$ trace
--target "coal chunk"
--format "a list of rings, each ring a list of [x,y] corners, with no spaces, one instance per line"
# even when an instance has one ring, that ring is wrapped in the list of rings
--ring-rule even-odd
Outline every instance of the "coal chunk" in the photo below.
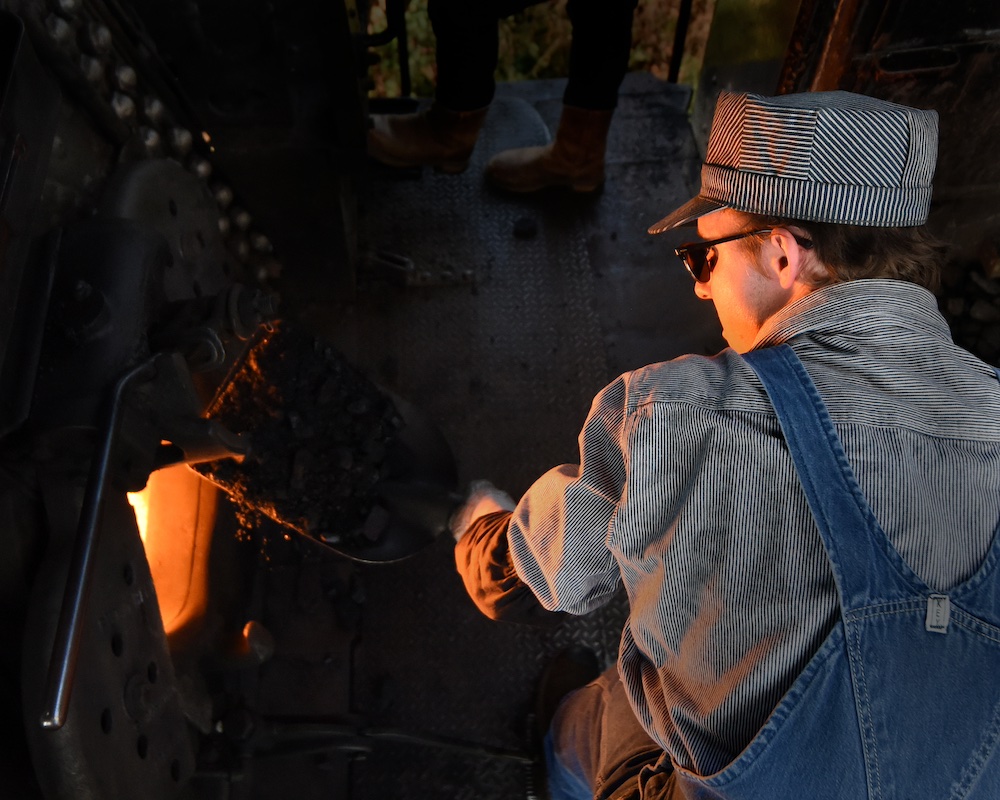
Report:
[[[377,486],[382,474],[383,460],[402,423],[393,400],[327,344],[285,322],[256,342],[210,409],[208,414],[231,431],[249,436],[251,455],[242,460],[224,459],[197,465],[196,469],[221,488],[244,510],[262,513],[281,524],[325,542],[336,541],[349,545],[354,540],[367,546],[385,530],[384,511],[377,506]]]

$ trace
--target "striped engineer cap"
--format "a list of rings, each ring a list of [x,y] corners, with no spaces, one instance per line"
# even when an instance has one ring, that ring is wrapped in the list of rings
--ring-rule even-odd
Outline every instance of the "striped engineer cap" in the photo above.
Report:
[[[647,229],[651,235],[694,222],[700,217],[724,207],[740,211],[788,219],[869,226],[915,226],[927,222],[938,143],[938,114],[934,111],[920,110],[849,92],[837,91],[767,96],[723,91],[718,99],[701,176],[702,183],[699,195]]]

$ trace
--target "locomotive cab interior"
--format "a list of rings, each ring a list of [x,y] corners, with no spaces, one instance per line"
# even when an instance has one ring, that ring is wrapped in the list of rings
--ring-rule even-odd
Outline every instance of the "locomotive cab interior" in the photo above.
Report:
[[[725,346],[709,305],[698,302],[671,253],[683,234],[648,237],[646,225],[694,192],[715,98],[723,89],[772,93],[841,88],[940,112],[941,147],[930,226],[953,247],[939,302],[958,342],[994,365],[1000,363],[1000,164],[997,157],[1000,13],[990,2],[913,0],[669,0],[675,26],[667,78],[637,71],[626,76],[609,139],[606,183],[596,194],[505,195],[483,182],[484,163],[497,150],[548,142],[558,123],[564,78],[500,83],[468,170],[459,175],[385,168],[367,159],[364,142],[371,112],[407,112],[429,98],[411,96],[406,3],[389,0],[384,30],[373,30],[369,5],[352,0],[237,3],[217,0],[0,0],[0,517],[3,531],[0,708],[10,744],[0,757],[6,796],[26,800],[168,798],[208,800],[531,796],[529,733],[535,686],[549,658],[572,643],[589,646],[605,666],[614,662],[627,604],[624,596],[592,615],[527,626],[487,621],[471,604],[454,567],[446,518],[470,480],[487,478],[516,497],[546,468],[576,459],[576,436],[595,393],[624,371],[689,353],[713,353]],[[401,97],[374,97],[369,73],[386,45],[399,53]]]

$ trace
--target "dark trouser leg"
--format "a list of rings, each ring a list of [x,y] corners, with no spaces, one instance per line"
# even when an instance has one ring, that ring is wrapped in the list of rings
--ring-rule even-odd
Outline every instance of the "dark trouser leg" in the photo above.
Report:
[[[447,108],[463,111],[486,107],[494,96],[498,43],[497,21],[543,0],[429,0],[428,13],[436,39],[437,82],[436,99]],[[628,67],[633,15],[638,0],[569,0],[566,8],[572,24],[569,78],[563,101],[568,105],[594,110],[611,110],[616,106],[618,89]]]
[[[435,98],[443,107],[457,111],[469,111],[485,107],[492,101],[495,89],[495,73],[498,55],[498,21],[502,18],[518,12],[543,0],[428,0],[428,14],[436,39],[437,82]]]
[[[618,90],[628,68],[631,46],[632,23],[637,0],[568,0],[567,11],[572,24],[572,37],[568,82],[564,97],[565,105],[592,110],[608,111],[616,107]]]
[[[616,667],[612,667],[590,684],[568,695],[559,706],[550,728],[551,749],[547,754],[551,790],[555,799],[585,796],[588,790],[592,797],[628,797],[637,791],[639,774],[643,766],[655,764],[664,752],[645,732],[636,719],[619,678]]]
[[[567,9],[572,25],[569,79],[563,97],[563,108],[555,138],[549,145],[513,149],[499,153],[488,163],[486,173],[488,180],[497,187],[511,192],[531,192],[555,186],[567,186],[578,192],[591,192],[599,188],[605,180],[605,158],[609,128],[617,101],[619,87],[627,70],[631,46],[632,19],[637,0],[568,0]]]

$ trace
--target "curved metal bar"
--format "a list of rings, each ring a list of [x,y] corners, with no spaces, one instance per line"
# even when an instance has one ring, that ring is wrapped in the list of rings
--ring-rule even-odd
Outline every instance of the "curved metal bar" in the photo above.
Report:
[[[135,380],[155,374],[155,356],[123,374],[115,385],[99,449],[91,466],[55,636],[47,679],[41,726],[46,729],[59,729],[65,722],[80,643],[81,622],[97,547],[99,520],[107,481],[109,464],[126,391]]]
[[[466,740],[388,728],[369,728],[348,719],[334,716],[296,717],[267,716],[257,719],[256,732],[259,755],[319,752],[332,749],[371,750],[370,742],[381,741],[427,746],[483,758],[493,758],[527,764],[535,761],[528,753]]]

